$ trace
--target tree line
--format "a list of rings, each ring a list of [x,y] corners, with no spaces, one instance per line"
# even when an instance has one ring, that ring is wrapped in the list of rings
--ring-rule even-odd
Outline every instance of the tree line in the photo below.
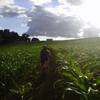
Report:
[[[28,34],[24,33],[23,33],[20,37],[18,33],[14,31],[10,31],[9,29],[3,29],[5,30],[0,30],[0,44],[5,44],[17,42],[39,42],[39,39],[34,37],[31,39],[30,39]]]

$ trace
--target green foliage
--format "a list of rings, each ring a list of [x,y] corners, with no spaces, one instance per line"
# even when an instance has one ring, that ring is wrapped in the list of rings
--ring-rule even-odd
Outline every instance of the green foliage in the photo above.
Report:
[[[83,74],[80,68],[75,66],[73,67],[69,67],[66,69],[67,68],[63,69],[62,68],[61,75],[62,73],[62,78],[55,83],[55,87],[57,87],[58,88],[59,86],[59,90],[61,87],[62,91],[62,99],[60,100],[64,100],[68,98],[68,96],[70,100],[73,100],[75,98],[78,100],[99,100],[99,97],[98,99],[94,97],[96,96],[99,96],[100,92],[96,86],[97,86],[97,84],[95,80],[93,83],[93,74],[89,72],[87,74],[87,72]],[[72,96],[73,93],[73,98]]]
[[[79,100],[99,100],[100,98],[100,76],[99,78],[100,72],[100,60],[99,53],[100,49],[96,43],[95,47],[94,44],[83,44],[82,42],[78,43],[77,42],[79,41],[75,41],[75,42],[71,44],[71,42],[66,45],[65,44],[64,42],[59,43],[56,43],[56,47],[54,43],[53,46],[53,47],[57,48],[59,47],[58,51],[57,52],[59,67],[60,76],[63,76],[55,82],[54,86],[57,92],[56,92],[57,94],[55,95],[61,95],[56,99],[61,100],[74,100],[72,99]]]
[[[49,100],[74,100],[72,99],[79,100],[100,100],[100,49],[99,44],[100,40],[91,40],[85,39],[87,40],[80,40],[66,41],[60,42],[62,41],[52,42],[48,43],[50,48],[53,48],[52,52],[54,56],[54,58],[50,61],[52,62],[50,66],[50,73],[53,78],[52,82],[52,77],[49,82],[46,82],[49,84],[48,89],[50,88],[50,95],[48,95]],[[21,44],[4,46],[0,46],[0,100],[35,100],[35,95],[38,99],[37,100],[40,100],[39,95],[39,89],[42,91],[41,81],[43,81],[40,77],[39,60],[39,55],[41,48],[44,43],[37,43],[33,44]],[[42,83],[45,84],[47,83]],[[36,92],[37,94],[34,93]]]
[[[14,99],[15,97],[19,97],[19,99],[26,95],[27,93],[31,91],[32,87],[29,86],[29,84],[32,84],[32,80],[35,80],[33,79],[37,77],[34,77],[37,73],[38,72],[36,67],[39,61],[39,54],[41,46],[41,44],[34,45],[32,44],[23,45],[25,44],[22,45],[18,45],[10,46],[8,47],[4,46],[0,48],[0,98],[4,99],[9,98]]]

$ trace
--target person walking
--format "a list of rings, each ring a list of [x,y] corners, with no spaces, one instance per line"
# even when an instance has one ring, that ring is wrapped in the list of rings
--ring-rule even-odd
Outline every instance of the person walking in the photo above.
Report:
[[[40,57],[41,69],[43,75],[44,73],[44,76],[48,74],[48,72],[50,60],[51,53],[47,46],[48,45],[44,45],[40,53]]]

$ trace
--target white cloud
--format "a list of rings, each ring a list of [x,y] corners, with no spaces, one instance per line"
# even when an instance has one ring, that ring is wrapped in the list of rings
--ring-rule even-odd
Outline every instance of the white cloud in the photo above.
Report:
[[[22,22],[21,27],[27,27],[27,23],[23,23]]]
[[[65,4],[75,5],[73,6],[81,5],[83,0],[59,0],[57,1],[61,4],[67,5]]]
[[[27,12],[26,11],[26,9],[20,6],[13,4],[15,5],[8,5],[7,8],[8,6],[8,10],[14,11],[20,14],[23,13]]]
[[[15,4],[14,0],[0,0],[0,18],[5,17],[11,17],[18,16],[22,14],[25,14],[27,11],[27,9],[23,7],[19,6]]]
[[[0,15],[4,17],[11,17],[18,16],[22,14],[24,14],[28,11],[26,9],[16,5],[8,5],[6,6],[2,6],[2,8],[0,8]]]
[[[57,37],[44,36],[34,36],[34,37],[38,38],[42,41],[44,41],[48,39],[59,40],[67,40],[76,39],[74,38],[68,38],[59,36]],[[29,38],[33,38],[33,36],[31,37]]]
[[[29,17],[25,14],[22,14],[17,17],[18,18],[27,18]]]
[[[82,4],[83,0],[68,0],[66,1],[72,5],[77,6]]]
[[[14,0],[0,0],[0,7],[3,6],[11,4],[14,4]]]
[[[46,4],[51,2],[51,0],[29,0],[35,5],[41,5]]]
[[[70,16],[72,16],[74,14],[71,10],[70,6],[63,5],[59,5],[54,8],[50,7],[46,7],[45,9],[50,12],[57,15]]]
[[[22,24],[21,22],[21,27],[26,27],[28,22],[31,21],[31,18],[29,17],[25,14],[22,14],[17,17],[17,18],[21,20]]]
[[[61,4],[67,4],[67,0],[59,0],[57,1]]]
[[[77,9],[79,9],[79,6],[73,6],[69,3],[68,2],[67,0],[58,0],[59,4],[60,5],[56,5],[55,7],[50,6],[52,7],[48,6],[50,7],[45,7],[46,10],[52,13],[57,15],[68,16],[77,16],[76,11],[77,13]],[[78,0],[78,1],[79,1],[80,0]]]

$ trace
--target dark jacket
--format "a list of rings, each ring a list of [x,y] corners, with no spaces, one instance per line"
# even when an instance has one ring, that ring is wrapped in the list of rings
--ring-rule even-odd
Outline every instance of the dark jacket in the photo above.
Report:
[[[49,50],[45,48],[43,48],[40,53],[40,58],[41,64],[43,64],[47,61],[49,60],[50,54]]]

